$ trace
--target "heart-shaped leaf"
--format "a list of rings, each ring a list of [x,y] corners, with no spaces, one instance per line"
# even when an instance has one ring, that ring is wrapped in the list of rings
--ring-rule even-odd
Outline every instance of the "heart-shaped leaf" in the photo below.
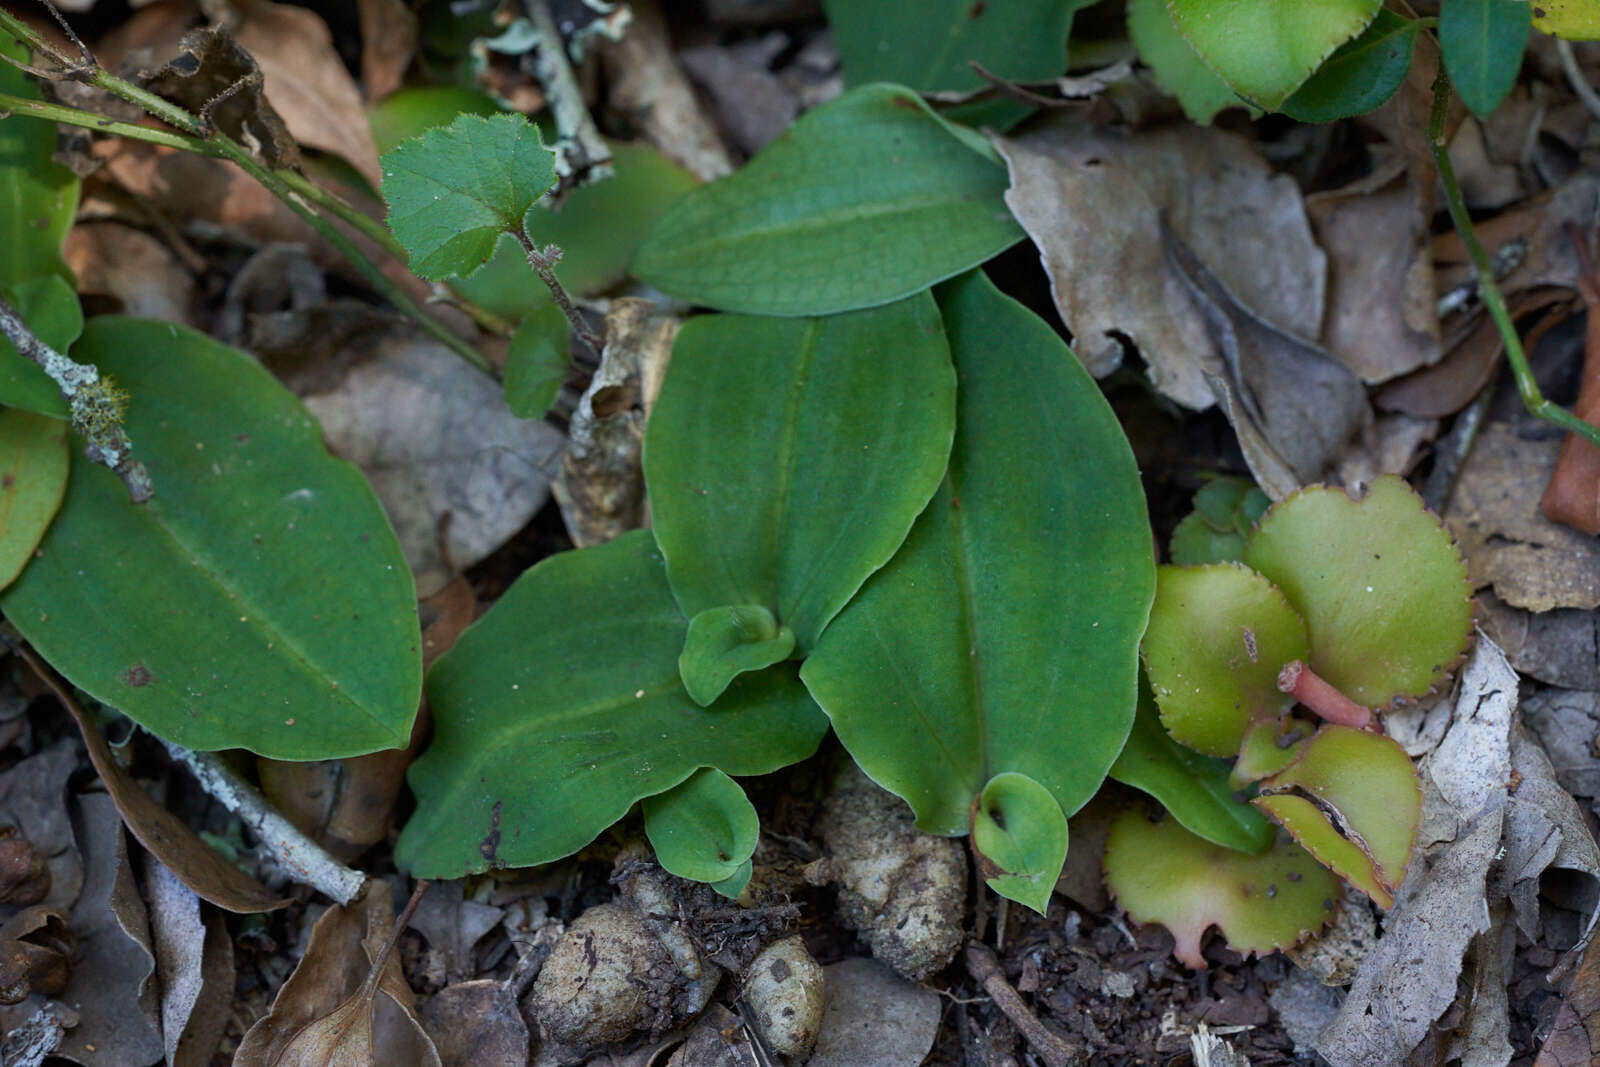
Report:
[[[1420,24],[1387,10],[1381,10],[1360,36],[1339,48],[1281,107],[1284,113],[1302,122],[1325,123],[1371,111],[1388,99],[1403,83],[1409,69]]]
[[[984,139],[933,114],[915,93],[900,86],[877,84],[856,88],[800,117],[791,130],[730,176],[690,192],[675,203],[656,224],[635,257],[634,274],[668,294],[719,309],[771,315],[819,315],[882,304],[905,297],[986,260],[1024,236],[1003,202],[1008,173]]]
[[[874,780],[908,801],[924,831],[952,835],[966,832],[972,801],[993,776],[1009,771],[1024,774],[1048,790],[1064,813],[1073,813],[1095,792],[1125,741],[1135,706],[1137,638],[1146,621],[1153,582],[1152,545],[1137,470],[1125,437],[1097,386],[1049,327],[975,271],[938,292],[961,385],[956,441],[944,483],[894,559],[870,581],[824,634],[801,674],[854,758]]]
[[[1129,35],[1143,61],[1151,67],[1161,88],[1177,98],[1185,113],[1195,123],[1208,126],[1217,112],[1229,107],[1244,107],[1257,115],[1261,111],[1244,99],[1205,62],[1174,25],[1165,0],[1127,0],[1127,23]]]
[[[1520,69],[1530,30],[1533,5],[1525,0],[1446,0],[1441,6],[1437,31],[1444,65],[1462,100],[1476,116],[1485,117],[1495,109],[1510,91]]]
[[[28,117],[9,116],[0,122],[0,234],[7,235],[0,243],[0,284],[11,284],[52,274],[71,277],[61,254],[62,241],[76,214],[81,183],[72,171],[53,162],[57,134],[53,124]],[[41,99],[40,90],[26,74],[6,60],[0,58],[0,92],[34,100]],[[25,63],[31,58],[27,46],[6,34],[0,41],[0,54]]]
[[[70,464],[67,427],[62,421],[15,408],[0,409],[0,589],[12,582],[28,562],[63,500]]]
[[[1308,646],[1305,624],[1273,584],[1240,564],[1219,564],[1200,567],[1159,567],[1157,592],[1141,653],[1164,725],[1176,741],[1212,756],[1227,757],[1237,754],[1246,730],[1254,722],[1276,720],[1294,701],[1278,689],[1278,673],[1287,662],[1304,657]]]
[[[354,466],[327,455],[316,423],[297,399],[246,354],[172,324],[117,318],[92,319],[72,354],[114,376],[132,397],[124,423],[157,489],[152,501],[135,505],[112,472],[75,456],[64,504],[34,559],[0,601],[6,616],[67,679],[167,739],[195,749],[244,748],[281,760],[350,756],[407,744],[420,697],[420,638],[412,579],[399,545],[369,485]]]
[[[734,315],[703,316],[687,322],[677,336],[669,369],[647,428],[643,463],[652,499],[654,529],[678,603],[704,639],[720,643],[729,631],[699,617],[706,610],[760,605],[792,633],[793,647],[802,656],[810,652],[824,629],[868,577],[891,557],[940,483],[954,434],[955,380],[936,304],[926,292],[885,307],[817,319],[781,319]],[[722,684],[703,643],[684,666],[708,673],[684,676],[698,699],[713,699]],[[768,645],[768,664],[789,654]]]
[[[1,291],[37,338],[64,355],[82,332],[84,322],[80,303],[75,291],[60,275],[51,274],[4,286]],[[57,384],[42,368],[16,351],[7,338],[0,337],[0,403],[63,419],[68,417],[70,409]]]
[[[1267,110],[1275,110],[1341,45],[1360,34],[1381,8],[1381,0],[1301,0],[1291,3],[1270,0],[1166,0],[1175,27],[1215,72],[1238,93]]]
[[[748,882],[752,869],[751,859],[759,838],[759,817],[738,783],[715,768],[701,768],[680,784],[663,793],[644,798],[641,803],[646,834],[663,869],[679,877],[709,883],[721,894],[737,899]]]
[[[1023,774],[1008,772],[994,776],[980,793],[971,816],[971,841],[987,885],[1002,896],[1020,902],[1042,915],[1047,911],[1049,899],[1062,869],[1068,847],[1068,821],[1051,793],[1037,782]]]
[[[1293,945],[1327,925],[1341,896],[1340,882],[1299,845],[1281,839],[1262,855],[1253,855],[1207,841],[1189,832],[1172,817],[1153,822],[1136,808],[1118,815],[1107,838],[1104,865],[1107,886],[1119,905],[1137,922],[1160,922],[1175,936],[1174,956],[1196,969],[1207,967],[1201,951],[1204,935],[1213,925],[1219,928],[1231,948],[1246,954],[1258,954]]]
[[[1470,642],[1472,622],[1471,588],[1464,565],[1447,532],[1403,479],[1388,474],[1376,480],[1363,500],[1353,500],[1341,490],[1317,486],[1305,489],[1276,504],[1261,520],[1245,549],[1245,563],[1274,583],[1305,621],[1310,641],[1309,663],[1318,675],[1361,706],[1381,708],[1400,698],[1416,698],[1448,678]]]
[[[1238,561],[1242,558],[1244,544],[1254,524],[1271,504],[1270,498],[1246,478],[1218,477],[1202,487],[1194,496],[1194,510],[1175,527],[1169,543],[1170,561],[1179,567]]]
[[[703,709],[690,700],[680,683],[677,660],[687,626],[673,599],[659,554],[647,531],[635,531],[606,544],[551,556],[524,574],[428,673],[427,694],[435,725],[434,740],[408,774],[419,805],[397,844],[397,860],[419,878],[453,878],[499,866],[528,866],[571,855],[624,815],[635,802],[677,786],[702,766],[740,775],[764,774],[812,754],[828,725],[788,668],[740,676],[716,705]]]

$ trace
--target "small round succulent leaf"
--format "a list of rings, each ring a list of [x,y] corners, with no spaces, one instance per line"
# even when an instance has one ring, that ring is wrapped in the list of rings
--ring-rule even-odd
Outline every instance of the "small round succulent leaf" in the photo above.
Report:
[[[1443,683],[1467,650],[1472,630],[1471,587],[1464,564],[1450,536],[1403,479],[1386,475],[1375,481],[1364,498],[1355,501],[1340,489],[1313,486],[1283,499],[1265,514],[1245,547],[1244,562],[1275,584],[1304,619],[1310,636],[1310,665],[1320,676],[1362,706],[1383,708],[1402,698],[1416,698]]]
[[[702,707],[709,707],[739,674],[763,669],[788,658],[795,648],[796,638],[789,626],[780,624],[771,609],[759,604],[717,606],[700,611],[690,620],[679,662],[680,677],[689,696]]]
[[[1119,905],[1138,922],[1160,922],[1175,936],[1174,955],[1184,964],[1201,970],[1207,965],[1200,951],[1205,932],[1216,925],[1232,948],[1245,954],[1266,952],[1293,945],[1321,929],[1331,919],[1341,895],[1340,882],[1301,847],[1284,838],[1260,856],[1215,845],[1189,832],[1170,817],[1152,823],[1138,807],[1118,815],[1108,836],[1104,864],[1106,884]]]
[[[1063,868],[1068,846],[1068,821],[1054,797],[1042,784],[1018,772],[1006,772],[992,776],[978,797],[971,816],[972,844],[981,863],[986,884],[1000,895],[1023,904],[1042,915],[1047,911],[1049,899]]]
[[[1252,724],[1246,731],[1240,747],[1238,757],[1230,774],[1230,785],[1237,790],[1279,772],[1296,760],[1311,734],[1310,728],[1291,716],[1279,721],[1264,721]],[[1296,738],[1285,744],[1285,739]],[[1297,727],[1301,732],[1295,737]]]
[[[1212,756],[1235,756],[1251,721],[1275,718],[1294,701],[1277,689],[1277,674],[1284,664],[1308,653],[1306,626],[1272,583],[1238,563],[1194,567],[1159,567],[1156,598],[1140,649],[1164,725],[1176,741]]]
[[[1340,834],[1314,803],[1295,793],[1256,797],[1251,803],[1285,828],[1299,845],[1307,851],[1321,864],[1370,897],[1385,911],[1393,905],[1393,893],[1379,876],[1372,861],[1358,845]]]

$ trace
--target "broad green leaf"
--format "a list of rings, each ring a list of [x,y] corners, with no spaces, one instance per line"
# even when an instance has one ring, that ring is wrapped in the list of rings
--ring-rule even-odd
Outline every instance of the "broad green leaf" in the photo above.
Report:
[[[743,873],[743,883],[748,883],[753,853],[759,838],[759,817],[738,783],[719,770],[704,767],[673,788],[641,801],[646,834],[662,867],[680,878],[709,883],[731,897],[737,897],[745,886],[731,884]]]
[[[1278,503],[1262,518],[1246,547],[1245,562],[1275,584],[1306,623],[1310,644],[1309,663],[1316,673],[1358,704],[1381,709],[1399,698],[1417,698],[1445,681],[1465,652],[1472,634],[1471,588],[1465,566],[1448,533],[1403,480],[1391,475],[1378,478],[1359,502],[1337,489],[1311,486]]]
[[[1307,627],[1278,589],[1260,575],[1239,564],[1220,564],[1197,567],[1162,566],[1158,571],[1156,597],[1140,650],[1165,729],[1180,743],[1212,756],[1228,757],[1237,753],[1248,727],[1255,722],[1275,720],[1295,701],[1278,690],[1278,672],[1289,662],[1307,657]]]
[[[1381,10],[1360,36],[1339,48],[1316,72],[1313,76],[1282,104],[1282,112],[1302,122],[1323,123],[1372,111],[1386,101],[1403,83],[1410,66],[1419,23],[1386,10]]]
[[[66,424],[60,420],[13,408],[0,409],[0,589],[11,583],[28,562],[60,506],[66,487],[70,460]]]
[[[78,295],[59,274],[51,274],[0,287],[1,291],[36,336],[58,352],[65,354],[82,332],[84,321]],[[63,419],[68,417],[70,409],[58,386],[41,367],[21,355],[7,339],[0,337],[0,403]],[[0,185],[6,180],[0,175]]]
[[[512,413],[521,418],[541,418],[555,402],[569,369],[569,345],[570,325],[563,311],[552,302],[525,316],[510,340],[507,352],[503,383],[505,399]]]
[[[1167,0],[1127,0],[1127,23],[1129,34],[1143,61],[1151,67],[1161,88],[1176,97],[1188,118],[1197,123],[1207,126],[1218,112],[1229,107],[1243,107],[1255,114],[1262,113],[1238,94],[1213,71],[1177,30],[1167,9]]]
[[[1066,70],[1068,32],[1076,11],[1094,0],[1009,0],[1003,3],[975,3],[970,0],[925,0],[919,4],[898,0],[828,0],[824,5],[848,86],[890,81],[924,92],[975,90],[989,85],[972,67],[974,61],[998,76],[1018,82],[1054,79]],[[1013,99],[964,104],[946,113],[973,126],[985,125],[1004,130],[1032,110]]]
[[[555,184],[554,154],[543,145],[538,128],[521,115],[505,114],[486,118],[464,113],[448,126],[432,129],[381,156],[384,195],[389,205],[388,225],[410,256],[412,271],[430,280],[472,272],[489,258],[501,233],[520,228],[530,207]]]
[[[1177,30],[1202,58],[1234,91],[1266,110],[1276,110],[1340,46],[1359,35],[1382,7],[1381,0],[1297,0],[1291,4],[1275,0],[1167,0],[1167,6]]]
[[[20,114],[6,114],[0,118],[0,236],[0,284],[11,284],[51,274],[71,277],[61,254],[62,241],[76,213],[81,182],[70,170],[53,162],[56,140],[55,124]],[[26,74],[0,58],[0,92],[37,100],[42,94]],[[0,53],[25,62],[30,58],[28,48],[7,34],[0,36]]]
[[[1244,543],[1254,524],[1271,504],[1270,498],[1246,478],[1218,477],[1201,488],[1194,497],[1194,510],[1177,525],[1168,544],[1172,563],[1181,566],[1190,566],[1239,561],[1242,557]]]
[[[316,421],[251,357],[183,327],[134,319],[98,318],[89,322],[73,354],[114,376],[132,397],[124,424],[156,487],[153,500],[136,506],[113,473],[75,455],[65,503],[31,564],[0,600],[6,616],[68,680],[163,737],[195,749],[245,748],[272,758],[296,760],[350,756],[407,744],[420,696],[420,641],[413,584],[400,547],[371,488],[354,466],[327,455]]]
[[[1586,41],[1600,39],[1600,0],[1542,0],[1534,7],[1532,25],[1542,33],[1570,40]]]
[[[380,153],[387,153],[408,139],[419,135],[430,128],[447,126],[461,114],[471,114],[487,118],[506,112],[492,98],[483,93],[455,85],[425,85],[403,88],[389,95],[368,109],[368,118],[374,141]]]
[[[1107,839],[1104,866],[1107,887],[1120,905],[1138,922],[1159,922],[1173,933],[1175,957],[1192,968],[1206,968],[1201,942],[1209,929],[1216,925],[1232,948],[1247,955],[1293,946],[1331,921],[1342,891],[1338,879],[1293,841],[1279,840],[1265,854],[1253,855],[1209,842],[1189,832],[1172,817],[1153,823],[1139,809],[1124,811],[1115,821]]]
[[[758,604],[748,605],[727,605],[705,609],[691,618],[679,664],[680,673],[690,697],[703,707],[712,704],[739,674],[762,669],[787,659],[795,648],[795,635],[789,627],[778,622],[770,609]]]
[[[986,884],[1000,895],[1023,904],[1042,915],[1047,912],[1050,896],[1060,875],[1068,849],[1068,821],[1051,793],[1037,782],[1022,774],[1007,771],[992,778],[983,789],[971,818],[972,843]]]
[[[1092,379],[1046,324],[974,272],[939,290],[960,383],[957,437],[944,483],[900,550],[833,622],[800,673],[847,748],[868,776],[909,802],[921,830],[948,835],[965,833],[972,801],[994,775],[1017,771],[1044,786],[1069,816],[1096,791],[1126,740],[1135,707],[1138,636],[1146,622],[1153,585],[1152,543],[1135,462],[1115,417]]]
[[[658,221],[635,256],[634,274],[672,296],[724,310],[773,315],[818,315],[883,304],[912,294],[986,260],[1024,236],[1003,201],[1008,172],[984,139],[933,114],[915,93],[900,86],[877,84],[856,88],[802,116],[789,131],[734,174],[684,195]]]
[[[701,316],[686,323],[676,338],[669,368],[646,431],[643,466],[652,501],[653,525],[678,602],[692,620],[708,609],[759,604],[793,633],[796,652],[809,654],[825,628],[866,579],[892,556],[940,483],[954,434],[956,384],[937,307],[931,295],[923,293],[885,307],[816,319],[784,319],[736,315]],[[702,692],[711,682],[704,678],[690,688]]]
[[[1452,82],[1465,105],[1480,118],[1489,115],[1508,94],[1520,69],[1530,30],[1532,5],[1526,0],[1444,0],[1441,6],[1437,31],[1444,64]]]
[[[1154,796],[1190,831],[1225,847],[1258,854],[1269,848],[1276,834],[1271,824],[1250,806],[1236,798],[1227,763],[1175,743],[1162,726],[1146,681],[1141,677],[1138,706],[1129,741],[1109,771],[1110,777]]]
[[[408,774],[419,805],[397,844],[397,861],[417,877],[456,877],[497,867],[545,863],[575,852],[624,815],[638,800],[672,789],[703,766],[735,775],[764,774],[812,754],[828,725],[787,667],[741,676],[716,705],[703,709],[688,698],[679,680],[677,660],[687,626],[673,599],[659,555],[647,531],[635,531],[606,544],[551,556],[524,574],[429,672],[426,689],[435,724],[434,740]]]

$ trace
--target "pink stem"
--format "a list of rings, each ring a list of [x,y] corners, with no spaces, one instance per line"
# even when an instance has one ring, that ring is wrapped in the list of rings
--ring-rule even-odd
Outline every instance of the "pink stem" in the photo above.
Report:
[[[1295,660],[1286,665],[1278,676],[1278,688],[1328,722],[1359,729],[1369,728],[1374,722],[1371,710],[1356,703],[1318,675],[1303,661]]]

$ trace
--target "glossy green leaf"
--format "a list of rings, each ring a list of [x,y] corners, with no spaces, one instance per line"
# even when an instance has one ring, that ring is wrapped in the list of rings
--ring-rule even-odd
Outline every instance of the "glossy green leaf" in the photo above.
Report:
[[[0,290],[36,336],[58,352],[65,354],[82,332],[84,321],[78,295],[59,274],[51,274],[4,286]],[[41,367],[21,355],[7,339],[0,337],[0,403],[63,419],[68,417],[70,409],[58,386]]]
[[[570,366],[569,351],[570,324],[564,312],[556,304],[551,303],[526,315],[511,338],[508,346],[503,381],[504,396],[511,412],[521,418],[541,418],[556,401]]]
[[[1167,0],[1127,0],[1127,23],[1129,34],[1144,63],[1151,67],[1161,88],[1177,98],[1186,115],[1194,122],[1207,126],[1218,112],[1229,107],[1242,107],[1260,115],[1260,109],[1249,104],[1213,71],[1177,30],[1167,9]]]
[[[994,775],[1017,771],[1045,787],[1069,816],[1093,795],[1126,740],[1136,700],[1137,637],[1145,625],[1153,586],[1152,544],[1137,470],[1125,436],[1096,385],[1050,327],[974,271],[938,292],[960,381],[957,436],[945,482],[899,552],[834,621],[800,672],[848,750],[870,777],[910,803],[920,829],[952,836],[966,832],[972,801]]]
[[[1305,621],[1310,641],[1309,663],[1320,676],[1360,705],[1381,709],[1399,698],[1416,698],[1446,680],[1466,650],[1472,633],[1471,589],[1464,564],[1448,533],[1403,480],[1391,475],[1378,478],[1360,502],[1337,489],[1312,486],[1276,504],[1260,521],[1246,548],[1245,562],[1274,583]]]
[[[652,501],[653,525],[678,602],[691,620],[710,608],[761,605],[790,630],[800,656],[810,652],[825,628],[871,573],[888,561],[937,487],[948,459],[955,421],[955,379],[935,300],[926,293],[880,308],[817,319],[783,319],[735,315],[701,316],[684,324],[646,431],[643,466]],[[692,691],[713,689],[708,677],[691,683]]]
[[[62,421],[15,408],[0,409],[0,589],[11,583],[29,561],[62,502],[68,478],[69,452],[67,425]]]
[[[1107,886],[1118,903],[1137,922],[1160,922],[1175,936],[1174,956],[1191,968],[1206,968],[1201,942],[1209,929],[1216,925],[1232,948],[1244,954],[1260,954],[1296,944],[1328,924],[1341,897],[1340,882],[1303,849],[1289,840],[1279,840],[1265,854],[1253,855],[1209,842],[1189,832],[1171,817],[1153,823],[1138,809],[1123,812],[1114,823],[1107,840],[1104,867]]]
[[[1126,745],[1109,772],[1112,778],[1146,792],[1161,802],[1185,828],[1206,839],[1230,848],[1260,854],[1271,845],[1276,833],[1272,825],[1248,804],[1236,798],[1227,763],[1176,743],[1161,725],[1155,702],[1146,681],[1141,677],[1137,714]]]
[[[1386,101],[1403,83],[1410,66],[1419,24],[1387,10],[1381,10],[1360,36],[1339,48],[1316,72],[1312,77],[1284,102],[1281,111],[1302,122],[1326,123],[1372,111]]]
[[[787,659],[794,650],[796,642],[792,629],[779,623],[770,609],[756,605],[727,605],[705,609],[691,618],[679,664],[680,673],[690,697],[703,707],[712,704],[739,674],[762,669]]]
[[[68,169],[55,163],[52,158],[56,145],[56,125],[17,113],[0,116],[0,236],[0,284],[11,284],[51,274],[71,277],[61,254],[62,241],[76,214],[80,188],[79,179]],[[40,99],[41,92],[28,76],[5,60],[0,60],[0,91],[28,99]],[[25,62],[30,58],[28,48],[7,34],[0,36],[0,53]]]
[[[1307,656],[1306,626],[1281,593],[1263,577],[1236,563],[1195,567],[1162,567],[1158,570],[1157,593],[1140,650],[1161,715],[1161,721],[1176,741],[1212,756],[1227,757],[1237,753],[1247,728],[1254,722],[1275,720],[1294,700],[1277,689],[1278,673],[1287,662]]]
[[[1473,113],[1481,118],[1491,113],[1511,90],[1521,66],[1530,31],[1533,5],[1526,0],[1444,0],[1441,6],[1437,33],[1445,67],[1461,99]]]
[[[424,85],[399,89],[368,109],[368,118],[374,141],[380,153],[387,153],[408,139],[419,135],[431,128],[449,125],[460,114],[470,114],[488,118],[505,112],[489,95],[456,85]]]
[[[1006,898],[1022,903],[1041,915],[1047,912],[1049,900],[1064,864],[1068,846],[1068,822],[1050,791],[1026,775],[1008,771],[993,777],[983,788],[971,818],[972,845],[979,859],[981,873],[989,887]]]
[[[408,743],[420,690],[420,639],[411,573],[375,495],[356,467],[327,455],[318,426],[302,405],[250,356],[181,326],[133,319],[99,318],[89,322],[73,354],[112,375],[133,397],[124,423],[156,489],[153,500],[136,506],[114,474],[75,455],[65,503],[32,562],[0,601],[8,620],[71,682],[165,738],[195,749],[246,748],[267,757],[295,760],[350,756]]]
[[[1189,566],[1238,561],[1242,558],[1244,543],[1254,524],[1270,505],[1271,499],[1248,479],[1220,476],[1202,487],[1194,496],[1194,510],[1177,525],[1168,544],[1172,564]]]
[[[486,118],[464,113],[448,126],[432,129],[381,156],[384,195],[389,205],[388,225],[410,256],[412,271],[427,279],[469,274],[488,259],[502,233],[520,228],[530,207],[555,184],[554,154],[543,145],[538,128],[521,115],[505,114]]]
[[[1297,0],[1291,4],[1275,0],[1166,0],[1175,27],[1202,58],[1236,92],[1265,109],[1276,110],[1340,46],[1359,35],[1382,7],[1381,0]]]
[[[915,93],[900,86],[877,84],[856,88],[802,116],[789,131],[735,173],[685,195],[663,215],[636,254],[634,274],[670,295],[720,309],[771,315],[818,315],[883,304],[916,292],[986,260],[1024,236],[1002,199],[1009,182],[1005,168],[983,137],[934,115]]]
[[[787,667],[741,676],[711,708],[700,708],[684,693],[676,665],[687,625],[674,602],[658,552],[647,531],[635,531],[606,544],[551,556],[524,574],[428,673],[427,694],[435,725],[434,740],[408,774],[419,805],[397,844],[397,861],[417,877],[456,877],[497,867],[541,864],[574,853],[623,816],[635,802],[675,787],[703,766],[738,775],[763,774],[810,756],[827,730],[827,722]]]
[[[701,768],[675,787],[641,801],[646,834],[662,867],[678,877],[712,884],[725,895],[736,898],[741,891],[749,878],[752,856],[759,838],[759,817],[738,783],[715,768]]]

